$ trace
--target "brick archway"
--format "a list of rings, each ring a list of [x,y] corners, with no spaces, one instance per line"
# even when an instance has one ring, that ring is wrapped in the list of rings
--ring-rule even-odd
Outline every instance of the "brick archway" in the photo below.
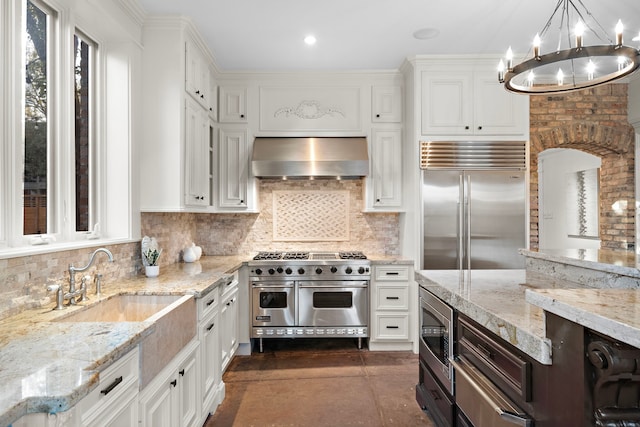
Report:
[[[530,247],[534,250],[539,249],[538,174],[538,156],[542,151],[552,148],[566,148],[580,150],[601,158],[600,207],[599,233],[601,241],[601,249],[625,250],[635,245],[635,192],[634,159],[635,136],[634,131],[627,120],[627,84],[611,84],[606,86],[577,92],[561,96],[530,96],[530,196],[531,208],[530,231]]]

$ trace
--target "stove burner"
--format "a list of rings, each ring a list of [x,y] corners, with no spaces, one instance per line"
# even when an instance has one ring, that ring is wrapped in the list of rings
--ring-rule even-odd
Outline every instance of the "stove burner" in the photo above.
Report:
[[[352,251],[350,252],[340,252],[339,255],[340,259],[367,259],[366,255],[362,254],[364,253],[360,251]]]
[[[278,260],[283,258],[283,253],[281,252],[259,252],[258,254],[254,256],[253,260]]]
[[[282,259],[287,260],[294,260],[299,259],[304,260],[309,259],[309,253],[307,252],[287,252],[283,255]]]

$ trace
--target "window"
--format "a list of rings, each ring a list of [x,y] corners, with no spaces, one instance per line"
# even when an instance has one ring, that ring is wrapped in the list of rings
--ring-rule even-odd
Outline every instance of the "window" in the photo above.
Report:
[[[24,94],[25,98],[24,123],[23,219],[24,235],[52,233],[51,208],[52,198],[50,181],[51,171],[50,159],[53,152],[49,115],[52,92],[50,83],[52,71],[48,59],[52,53],[51,42],[51,12],[42,6],[28,0],[26,4],[25,64]]]
[[[94,144],[94,114],[93,110],[94,86],[94,59],[95,43],[80,33],[75,33],[74,38],[74,74],[75,148],[75,231],[80,232],[90,231],[91,222],[94,215],[92,191],[94,181],[92,164]]]

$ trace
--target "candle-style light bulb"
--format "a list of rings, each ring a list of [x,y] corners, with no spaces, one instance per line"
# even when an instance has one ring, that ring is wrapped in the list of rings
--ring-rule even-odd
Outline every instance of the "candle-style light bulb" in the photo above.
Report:
[[[512,47],[509,47],[506,53],[506,58],[507,62],[506,66],[508,70],[512,70],[513,68],[513,52],[511,48]]]
[[[557,80],[558,86],[562,86],[564,82],[564,74],[562,70],[563,69],[559,69],[557,75]]]
[[[533,41],[533,55],[536,60],[540,60],[540,50],[541,40],[539,34],[536,34]]]
[[[583,37],[585,29],[584,25],[582,21],[578,21],[575,27],[574,34],[575,32],[576,42],[576,47],[577,49],[581,49],[583,45]]]
[[[532,87],[534,82],[535,76],[533,71],[530,71],[527,78],[529,88],[530,87]]]
[[[498,79],[500,83],[504,82],[505,65],[503,60],[500,60],[497,68],[498,74]]]
[[[592,60],[589,60],[589,61],[586,68],[587,74],[587,78],[588,80],[592,80],[594,79],[595,67],[596,69],[595,65]]]
[[[616,46],[621,46],[623,42],[623,30],[624,28],[622,23],[620,19],[618,21],[615,28],[616,36]]]

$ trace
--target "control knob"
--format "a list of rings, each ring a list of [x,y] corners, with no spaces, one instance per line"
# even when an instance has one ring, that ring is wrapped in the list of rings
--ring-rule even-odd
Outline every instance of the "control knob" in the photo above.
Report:
[[[337,268],[336,266],[332,266],[330,269],[330,270],[332,273],[336,273],[338,269]]]
[[[315,273],[317,274],[321,274],[323,270],[321,269],[323,268],[318,267],[317,269],[316,267]]]
[[[283,269],[282,267],[278,267],[276,271],[280,274],[282,274],[283,270]]]
[[[299,274],[301,275],[305,273],[305,270],[303,268],[299,268],[298,271]]]
[[[359,267],[358,272],[360,274],[364,274],[365,272],[365,268],[363,267]]]
[[[259,268],[258,267],[255,271],[255,272],[257,275],[261,275],[262,274],[262,270]]]
[[[288,275],[292,274],[292,269],[290,268],[286,268],[285,273]]]
[[[351,267],[347,267],[345,270],[346,274],[351,274],[353,270],[352,269]]]
[[[272,275],[276,272],[275,271],[273,268],[270,268],[268,271],[269,274]]]

